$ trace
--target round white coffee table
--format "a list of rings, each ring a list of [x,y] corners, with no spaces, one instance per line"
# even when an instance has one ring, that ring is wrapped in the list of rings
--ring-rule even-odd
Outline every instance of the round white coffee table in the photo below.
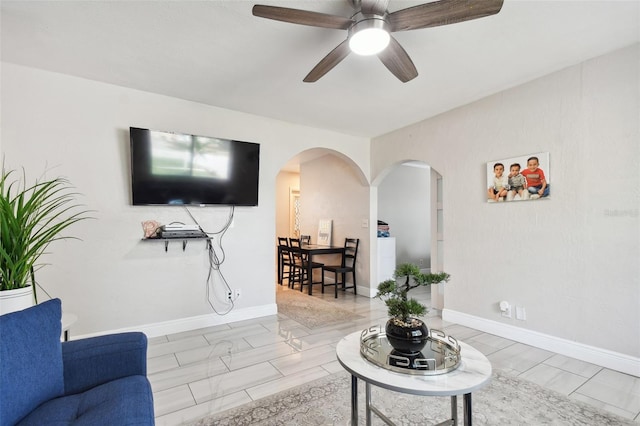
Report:
[[[366,404],[366,424],[371,426],[371,413],[374,413],[389,425],[394,425],[371,401],[371,385],[398,392],[426,396],[451,396],[451,419],[439,424],[456,426],[458,422],[457,407],[457,395],[463,395],[464,426],[472,426],[472,407],[471,393],[490,383],[492,368],[488,359],[476,349],[462,342],[458,342],[461,347],[461,358],[460,365],[453,371],[437,375],[412,375],[391,371],[373,364],[365,359],[360,352],[360,344],[361,332],[355,332],[342,339],[338,344],[336,350],[338,361],[352,376],[351,397],[352,425],[358,425],[357,394],[357,379],[365,380]]]

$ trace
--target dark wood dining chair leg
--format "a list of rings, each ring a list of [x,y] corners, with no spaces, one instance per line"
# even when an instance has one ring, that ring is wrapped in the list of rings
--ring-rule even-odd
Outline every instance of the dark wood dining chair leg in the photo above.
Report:
[[[293,269],[294,270],[293,275],[293,279],[289,280],[289,286],[291,289],[295,289],[296,282],[298,282],[300,286],[301,290],[302,288],[302,279],[303,273],[302,269],[298,266],[294,266]]]
[[[300,281],[299,279],[300,285],[300,292],[303,292],[305,283],[305,277],[307,272],[306,271],[306,267],[301,267],[300,270]]]
[[[283,263],[283,257],[282,250],[278,248],[278,284],[282,285],[283,277],[284,273],[283,268],[284,270]]]

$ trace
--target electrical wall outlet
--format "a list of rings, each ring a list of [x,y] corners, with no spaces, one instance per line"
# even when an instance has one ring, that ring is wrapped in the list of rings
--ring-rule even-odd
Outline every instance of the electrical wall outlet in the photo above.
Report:
[[[506,309],[502,311],[502,316],[507,318],[511,318],[512,316],[512,312],[510,304]]]
[[[511,318],[512,316],[512,308],[510,303],[506,301],[502,301],[500,302],[499,303],[499,308],[501,312],[501,315],[506,318]]]
[[[526,320],[526,311],[524,307],[522,306],[516,306],[516,319],[518,320],[522,320],[522,321]]]

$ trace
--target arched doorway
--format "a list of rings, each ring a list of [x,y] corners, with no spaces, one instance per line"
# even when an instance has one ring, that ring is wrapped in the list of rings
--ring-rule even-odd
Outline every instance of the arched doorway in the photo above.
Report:
[[[332,245],[342,245],[347,237],[360,239],[356,272],[358,276],[358,293],[361,292],[360,281],[364,287],[361,294],[369,294],[369,255],[370,251],[369,242],[376,228],[369,225],[372,219],[370,194],[371,188],[365,174],[353,160],[338,151],[322,148],[316,148],[301,152],[285,164],[276,177],[276,236],[294,237],[300,233],[312,236],[314,242],[318,233],[319,221],[328,219],[332,221]],[[340,260],[333,259],[334,264]]]
[[[377,209],[378,219],[389,223],[390,235],[395,238],[396,254],[396,263],[415,263],[425,272],[443,270],[443,247],[442,176],[424,161],[406,160],[392,165],[373,181],[377,189]],[[444,305],[444,293],[442,284],[431,288],[431,306],[440,310]]]

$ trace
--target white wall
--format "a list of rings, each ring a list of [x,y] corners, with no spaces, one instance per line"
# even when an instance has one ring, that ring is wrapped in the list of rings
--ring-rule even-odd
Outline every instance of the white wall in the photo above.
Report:
[[[378,186],[378,218],[390,224],[390,235],[396,237],[396,263],[414,263],[423,268],[430,268],[431,234],[430,189],[430,167],[424,168],[396,165],[384,178]]]
[[[572,342],[596,347],[635,358],[635,370],[640,356],[640,285],[639,142],[639,46],[635,45],[548,76],[375,139],[372,143],[372,176],[373,180],[390,165],[407,158],[425,161],[444,176],[444,269],[453,276],[445,288],[445,313],[476,319],[478,323],[503,324]],[[554,180],[551,199],[505,204],[485,203],[485,163],[494,159],[549,151]],[[526,308],[527,321],[502,318],[496,306],[501,299]]]
[[[639,49],[637,45],[554,74],[378,138],[370,146],[366,140],[147,93],[3,63],[0,145],[10,167],[25,167],[33,177],[47,166],[57,166],[50,175],[66,174],[84,195],[83,201],[95,211],[96,220],[79,224],[72,232],[84,241],[66,241],[55,246],[38,278],[54,296],[63,298],[64,307],[81,317],[72,333],[79,335],[157,323],[191,327],[190,318],[227,322],[234,316],[215,317],[204,300],[204,282],[207,264],[203,245],[190,244],[184,254],[174,243],[167,254],[158,244],[141,242],[140,221],[153,218],[163,221],[188,220],[184,212],[170,208],[135,207],[129,206],[127,128],[137,126],[254,141],[262,144],[260,208],[237,208],[235,225],[225,237],[225,275],[232,286],[244,288],[235,310],[250,317],[274,309],[275,180],[286,160],[307,149],[326,146],[352,159],[371,182],[389,167],[406,159],[423,160],[444,176],[444,269],[454,277],[446,287],[445,313],[457,313],[470,318],[525,330],[638,358],[640,354],[639,211]],[[495,159],[549,150],[555,185],[550,199],[502,206],[485,202],[485,162]],[[215,230],[226,220],[227,208],[194,209],[194,213],[208,229]],[[498,314],[497,301],[504,299],[527,308],[527,321],[505,320]],[[366,211],[359,206],[343,215],[355,221],[348,229],[368,234],[359,224]],[[376,192],[368,191],[369,218],[375,217]]]
[[[10,64],[2,63],[2,88],[1,133],[2,149],[9,167],[25,167],[31,177],[38,175],[48,166],[56,166],[49,175],[66,175],[84,196],[82,200],[95,214],[96,219],[76,225],[70,232],[83,241],[65,241],[51,246],[51,255],[44,260],[51,265],[38,272],[38,279],[51,294],[62,299],[64,309],[75,313],[80,317],[72,332],[76,336],[130,328],[144,329],[151,335],[267,314],[275,312],[274,263],[276,194],[276,175],[287,160],[303,150],[318,147],[330,148],[349,158],[368,175],[369,140],[291,124],[172,98]],[[189,218],[181,207],[132,207],[129,201],[128,126],[134,126],[258,142],[261,146],[259,208],[237,208],[234,225],[223,238],[226,259],[222,269],[231,287],[242,289],[242,297],[229,315],[222,317],[213,314],[205,299],[205,282],[208,266],[204,242],[191,242],[183,253],[179,243],[172,243],[167,254],[160,242],[141,242],[141,220],[156,219],[163,223],[179,220],[189,223]],[[217,231],[228,217],[229,208],[192,208],[194,215],[208,231]],[[221,280],[216,278],[216,288],[221,289]]]
[[[277,175],[276,182],[276,236],[290,237],[290,211],[291,213],[290,198],[291,190],[299,190],[300,186],[300,177],[299,173],[282,171]]]

